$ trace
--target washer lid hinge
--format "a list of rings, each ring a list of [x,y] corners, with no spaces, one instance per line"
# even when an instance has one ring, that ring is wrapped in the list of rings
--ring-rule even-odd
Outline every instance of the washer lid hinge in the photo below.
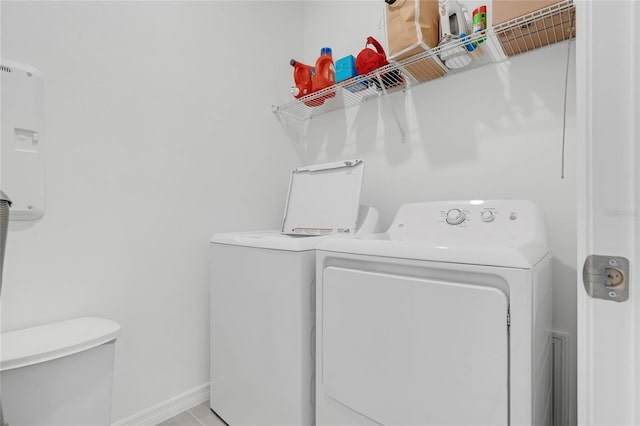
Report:
[[[507,314],[507,326],[509,327],[511,323],[510,311],[510,307],[508,307]]]

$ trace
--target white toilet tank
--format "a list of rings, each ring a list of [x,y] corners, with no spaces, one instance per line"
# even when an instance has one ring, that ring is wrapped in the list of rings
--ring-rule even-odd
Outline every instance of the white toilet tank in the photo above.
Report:
[[[120,325],[114,321],[98,318],[79,318],[2,334],[0,342],[0,393],[6,422],[11,426],[87,426],[110,425],[114,348]]]

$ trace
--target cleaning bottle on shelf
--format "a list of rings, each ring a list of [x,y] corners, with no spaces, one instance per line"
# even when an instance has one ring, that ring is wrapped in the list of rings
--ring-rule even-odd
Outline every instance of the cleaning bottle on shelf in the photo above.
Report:
[[[312,79],[312,87],[314,92],[333,86],[336,82],[336,75],[334,62],[332,56],[332,49],[328,47],[322,47],[320,55],[315,64],[315,72]],[[325,95],[321,95],[318,99],[320,105],[328,98],[335,97],[335,91],[331,91]]]
[[[295,85],[291,90],[292,95],[297,99],[301,97],[309,94],[313,91],[312,82],[313,67],[310,66],[297,61],[291,58],[290,64],[294,69],[293,73]]]
[[[482,5],[474,10],[472,15],[473,23],[473,34],[480,33],[484,33],[487,27],[486,22],[486,6]],[[484,42],[485,38],[478,38],[476,43],[480,44]]]
[[[335,84],[335,66],[332,57],[332,50],[328,47],[321,48],[321,53],[315,64],[315,74],[313,84],[313,91],[320,90]]]

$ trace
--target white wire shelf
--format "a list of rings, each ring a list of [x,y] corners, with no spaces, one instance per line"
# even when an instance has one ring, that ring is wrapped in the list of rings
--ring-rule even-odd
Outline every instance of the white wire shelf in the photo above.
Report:
[[[332,86],[280,105],[273,107],[273,111],[280,122],[294,140],[298,140],[305,131],[307,123],[312,117],[332,111],[359,105],[369,100],[433,80],[473,69],[486,64],[502,62],[510,57],[575,37],[575,6],[573,0],[565,0],[553,5],[494,26],[481,33],[472,34],[468,39],[458,39],[400,61],[388,64],[368,74],[358,76],[338,83]],[[480,42],[474,52],[468,52],[465,45]],[[463,64],[469,62],[466,66],[452,69],[444,65],[443,60],[449,65]]]

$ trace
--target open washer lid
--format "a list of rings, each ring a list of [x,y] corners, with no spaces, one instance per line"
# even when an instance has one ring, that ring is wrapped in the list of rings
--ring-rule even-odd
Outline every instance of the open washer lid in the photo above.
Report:
[[[310,235],[351,234],[355,233],[364,169],[364,160],[357,159],[297,168],[292,171],[281,233],[291,235]]]

